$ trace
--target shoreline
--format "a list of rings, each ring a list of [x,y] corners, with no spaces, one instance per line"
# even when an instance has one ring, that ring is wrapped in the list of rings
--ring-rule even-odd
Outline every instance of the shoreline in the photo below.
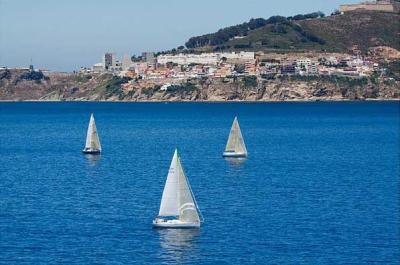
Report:
[[[218,104],[231,103],[235,104],[239,103],[243,104],[266,103],[308,103],[327,102],[325,103],[334,102],[400,102],[400,98],[396,98],[390,99],[378,98],[380,99],[362,99],[358,100],[348,99],[322,99],[314,100],[304,99],[282,100],[244,100],[231,100],[223,101],[201,100],[179,100],[175,101],[157,100],[141,100],[137,101],[115,100],[0,100],[0,103],[35,103],[33,102],[42,103],[80,103],[196,103],[203,104],[201,103]]]

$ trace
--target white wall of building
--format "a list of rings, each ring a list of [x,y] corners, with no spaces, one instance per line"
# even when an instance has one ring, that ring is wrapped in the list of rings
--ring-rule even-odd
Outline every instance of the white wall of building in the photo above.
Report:
[[[241,60],[245,61],[250,60],[254,60],[255,54],[254,52],[240,52],[238,53],[214,53],[192,54],[183,54],[171,55],[169,54],[165,55],[161,55],[157,57],[157,63],[164,65],[168,63],[175,63],[179,65],[198,64],[211,65],[215,65],[224,57],[228,59]]]

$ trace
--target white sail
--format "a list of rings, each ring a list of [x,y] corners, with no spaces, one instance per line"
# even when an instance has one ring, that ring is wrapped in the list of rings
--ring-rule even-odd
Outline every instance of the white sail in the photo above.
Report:
[[[175,151],[170,167],[163,193],[159,212],[159,216],[178,216],[180,221],[187,222],[199,222],[200,220],[196,203],[189,184],[181,164],[177,150]]]
[[[178,155],[178,160],[177,167],[179,174],[179,204],[180,202],[179,209],[179,220],[186,222],[200,222],[197,206],[195,202],[194,196],[191,190],[191,188],[187,178],[186,177]]]
[[[93,114],[91,114],[90,120],[87,133],[85,149],[88,149],[101,151],[101,146],[94,118]]]
[[[176,149],[169,169],[167,178],[162,196],[159,212],[159,216],[179,216],[179,211],[178,188],[178,176],[176,168],[177,162],[177,158],[178,156]]]
[[[247,151],[243,138],[238,121],[237,117],[235,117],[230,132],[228,140],[226,145],[225,152],[233,152],[247,155]]]

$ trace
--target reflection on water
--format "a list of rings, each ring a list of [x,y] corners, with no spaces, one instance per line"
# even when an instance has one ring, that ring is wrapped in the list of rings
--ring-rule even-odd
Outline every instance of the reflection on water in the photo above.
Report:
[[[244,164],[247,160],[247,158],[233,158],[225,157],[225,159],[231,166],[235,167],[239,167]]]
[[[197,238],[200,232],[199,229],[156,229],[160,239],[160,244],[163,252],[161,256],[164,259],[172,262],[173,263],[188,261],[195,259],[194,255],[197,251]]]
[[[97,154],[98,155],[90,154],[85,154],[85,156],[88,162],[89,166],[95,166],[101,158],[101,155]]]

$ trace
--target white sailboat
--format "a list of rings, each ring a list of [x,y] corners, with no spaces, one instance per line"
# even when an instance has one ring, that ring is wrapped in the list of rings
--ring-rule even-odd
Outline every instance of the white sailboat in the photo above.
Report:
[[[201,213],[200,212],[193,194],[188,180],[185,174],[181,164],[177,149],[176,149],[172,159],[162,197],[158,216],[153,221],[153,226],[160,228],[199,228],[201,222],[200,217]]]
[[[223,157],[235,157],[239,158],[243,157],[247,157],[248,154],[247,151],[243,138],[238,121],[237,117],[235,117],[235,118],[232,125],[229,136],[224,153],[223,152]]]
[[[101,146],[94,118],[93,114],[91,114],[87,134],[85,147],[82,152],[86,154],[97,154],[101,153]]]

